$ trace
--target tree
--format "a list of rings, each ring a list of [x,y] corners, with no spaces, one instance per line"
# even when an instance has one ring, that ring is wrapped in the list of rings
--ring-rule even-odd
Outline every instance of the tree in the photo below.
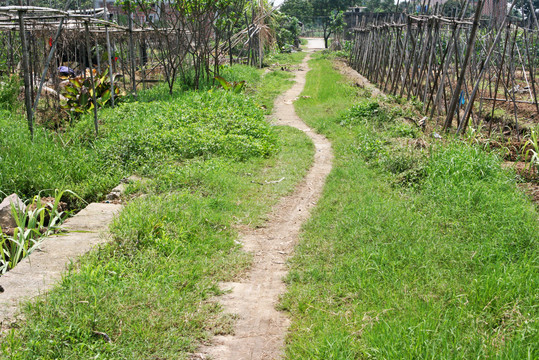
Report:
[[[370,12],[390,12],[395,11],[395,3],[391,0],[365,0],[364,2],[364,6],[367,7],[367,11]]]
[[[312,24],[316,19],[320,21],[324,34],[325,47],[327,48],[329,38],[334,31],[332,24],[334,24],[334,17],[341,11],[346,10],[348,6],[352,6],[355,2],[355,0],[285,0],[280,9],[285,14],[296,17],[305,24]]]
[[[348,6],[351,6],[354,2],[354,0],[310,0],[313,7],[313,15],[321,19],[324,36],[325,47],[328,48],[328,41],[330,37],[334,30],[333,24],[334,20],[334,16],[340,11],[346,10]]]
[[[305,25],[313,23],[313,8],[310,0],[286,0],[279,9],[283,14],[290,16],[295,17]]]
[[[335,12],[331,15],[331,19],[329,27],[330,31],[336,35],[335,38],[336,42],[338,42],[340,47],[340,42],[342,39],[342,35],[346,26],[346,23],[344,19],[344,12],[342,11],[338,11],[340,12]]]
[[[282,52],[288,52],[292,46],[295,47],[299,47],[299,43],[300,27],[298,19],[295,17],[291,16],[281,13],[277,13],[275,17],[276,25],[276,39],[278,48]]]
[[[532,23],[532,27],[536,27],[536,24],[534,24],[535,20],[533,17],[532,11],[530,7],[530,1],[528,0],[523,0],[521,3],[521,9],[520,9],[524,18],[528,20]],[[539,0],[532,0],[532,3],[535,14],[535,18],[539,18]]]
[[[465,6],[465,3],[461,1],[457,0],[449,0],[443,5],[442,12],[443,15],[449,17],[460,17]],[[469,16],[473,15],[473,8],[472,6],[468,6],[467,13],[466,11],[465,17],[469,17]]]

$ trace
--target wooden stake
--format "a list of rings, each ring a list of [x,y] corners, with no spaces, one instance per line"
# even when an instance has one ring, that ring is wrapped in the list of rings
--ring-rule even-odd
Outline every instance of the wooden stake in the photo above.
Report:
[[[478,0],[478,2],[470,35],[468,39],[465,58],[461,68],[460,76],[458,77],[456,86],[454,90],[453,95],[444,125],[444,129],[447,129],[451,127],[452,121],[459,99],[460,94],[460,90],[464,81],[465,75],[467,69],[467,65],[474,47],[475,38],[477,29],[479,24],[479,20],[481,12],[484,2],[484,0]]]
[[[131,1],[127,1],[128,19],[129,42],[129,52],[131,68],[131,73],[132,91],[135,97],[137,95],[136,82],[136,70],[134,50],[133,29],[133,23],[131,7]]]
[[[96,138],[98,135],[98,122],[97,107],[97,103],[95,87],[93,72],[93,68],[91,55],[91,51],[89,35],[89,30],[88,21],[85,21],[85,30],[86,44],[88,59],[90,70],[90,76],[92,91],[92,98],[94,109],[94,122]]]
[[[475,100],[475,96],[477,92],[479,85],[491,56],[494,49],[497,45],[502,33],[506,23],[508,17],[506,16],[503,21],[495,38],[490,48],[486,58],[478,76],[476,83],[473,89],[465,111],[463,120],[457,129],[457,133],[459,133],[463,130],[465,130],[468,124],[470,114]],[[512,11],[512,5],[511,8]]]
[[[32,141],[34,136],[33,121],[33,116],[31,96],[31,85],[29,69],[30,65],[29,66],[28,50],[25,30],[24,17],[24,13],[23,9],[18,11],[19,28],[22,47],[22,61],[24,82],[25,92],[25,102],[27,117],[28,126]]]

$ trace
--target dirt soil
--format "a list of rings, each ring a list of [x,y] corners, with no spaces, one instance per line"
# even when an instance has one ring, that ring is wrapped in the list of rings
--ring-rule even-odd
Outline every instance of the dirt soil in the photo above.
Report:
[[[387,96],[366,78],[348,65],[345,60],[339,59],[334,62],[334,68],[342,74],[354,84],[360,88],[364,88],[370,91],[372,96],[376,97],[380,96],[385,98]]]
[[[267,222],[261,228],[244,230],[240,235],[245,251],[253,253],[254,259],[252,267],[241,281],[221,284],[222,289],[230,292],[217,299],[228,313],[236,314],[237,318],[233,335],[215,337],[211,345],[205,346],[193,358],[198,359],[240,360],[245,359],[271,359],[282,358],[285,335],[290,323],[285,313],[276,310],[279,298],[287,290],[283,280],[287,273],[287,260],[291,255],[297,242],[302,224],[308,219],[310,210],[315,206],[320,196],[327,176],[331,170],[333,156],[330,142],[323,136],[316,133],[311,129],[295,114],[293,102],[302,92],[305,82],[305,76],[308,70],[308,55],[299,69],[295,73],[295,85],[287,92],[276,100],[273,120],[275,124],[295,127],[305,132],[313,141],[316,151],[313,165],[306,176],[291,195],[284,197],[273,209]]]

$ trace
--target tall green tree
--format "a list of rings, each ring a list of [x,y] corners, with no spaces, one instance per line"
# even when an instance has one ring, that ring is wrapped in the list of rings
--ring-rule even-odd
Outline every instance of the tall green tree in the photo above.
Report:
[[[297,17],[301,21],[305,23],[313,22],[316,20],[321,24],[324,35],[325,47],[328,48],[328,41],[334,30],[334,18],[339,12],[348,9],[346,8],[353,5],[357,2],[354,0],[286,0],[281,7],[281,11],[289,15]],[[306,21],[308,17],[310,21]]]
[[[286,0],[279,9],[282,13],[291,16],[295,17],[304,24],[308,25],[313,23],[313,8],[312,4],[310,0]]]
[[[344,11],[350,6],[351,6],[356,2],[353,0],[311,0],[313,8],[313,15],[321,20],[322,27],[324,35],[323,35],[326,49],[328,46],[328,41],[330,37],[334,31],[334,18],[336,14],[340,11]]]

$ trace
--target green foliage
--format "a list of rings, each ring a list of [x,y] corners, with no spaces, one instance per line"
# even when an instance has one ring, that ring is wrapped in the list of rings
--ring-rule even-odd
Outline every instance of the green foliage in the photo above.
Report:
[[[276,96],[292,83],[286,80],[292,76],[288,71],[271,71],[262,78],[262,71],[244,65],[224,66],[220,72],[231,81],[247,80],[246,92],[253,98],[244,95],[212,90],[203,92],[182,91],[180,83],[174,95],[170,95],[166,85],[160,85],[139,93],[138,102],[128,99],[115,109],[107,107],[100,109],[100,137],[95,139],[92,116],[83,115],[63,132],[53,132],[38,126],[35,130],[35,137],[31,142],[23,114],[0,109],[0,191],[7,193],[16,193],[24,199],[30,199],[42,189],[68,188],[72,190],[87,202],[101,200],[122,178],[135,173],[153,175],[160,169],[179,164],[187,159],[218,157],[245,160],[257,156],[267,157],[275,153],[277,144],[272,129],[263,118],[264,110],[260,106],[270,110]],[[299,53],[277,55],[281,64],[299,63],[305,54]],[[67,193],[66,200],[71,207],[83,206],[83,202]]]
[[[220,158],[196,159],[164,167],[162,172],[142,187],[149,195],[132,200],[112,225],[112,241],[84,257],[78,265],[70,269],[57,288],[25,307],[25,321],[0,338],[0,357],[15,359],[86,359],[98,357],[104,359],[188,359],[200,344],[215,334],[229,334],[232,330],[232,317],[222,313],[222,308],[210,300],[221,293],[217,285],[219,281],[231,281],[250,265],[250,257],[237,246],[235,225],[254,226],[264,223],[263,217],[280,197],[290,192],[308,170],[314,151],[312,144],[302,131],[284,127],[273,127],[279,138],[280,152],[268,159],[253,158],[243,163]],[[283,182],[261,187],[264,180],[286,177]],[[107,343],[96,332],[106,333],[112,341]]]
[[[113,110],[103,113],[102,138],[95,143],[108,166],[121,166],[134,171],[150,172],[159,164],[165,165],[167,161],[179,161],[200,156],[205,158],[220,156],[238,160],[245,160],[252,157],[267,157],[275,151],[275,138],[260,109],[257,108],[252,100],[242,95],[229,92],[188,92],[170,101],[156,101],[149,103],[135,102],[121,105]],[[89,123],[78,125],[88,130]],[[79,134],[78,138],[85,139],[85,134]]]
[[[277,13],[275,17],[276,25],[276,38],[277,46],[281,52],[290,52],[294,48],[299,46],[299,36],[301,31],[298,19],[295,17],[291,16],[281,13]]]
[[[311,1],[307,0],[285,0],[279,9],[282,13],[287,15],[291,17],[295,17],[304,24],[307,25],[313,23],[313,5]]]
[[[392,131],[395,137],[412,138],[418,138],[421,134],[421,132],[417,126],[406,123],[398,123],[393,127]]]
[[[66,0],[32,0],[31,5],[34,6],[52,8],[64,10],[66,4]],[[69,9],[73,10],[80,9],[88,9],[92,8],[94,4],[94,0],[78,0],[76,1],[71,1]]]
[[[17,99],[20,92],[21,81],[17,76],[13,75],[14,76],[0,76],[0,109],[12,110],[18,107],[18,101]]]
[[[418,150],[395,138],[403,128],[390,117],[384,126],[368,119],[342,127],[342,110],[356,105],[357,95],[343,82],[327,60],[311,61],[314,72],[309,74],[304,94],[311,98],[295,102],[300,115],[319,131],[332,139],[335,153],[334,168],[312,218],[306,226],[302,240],[291,263],[291,271],[287,279],[289,291],[281,303],[282,308],[291,312],[293,319],[286,350],[288,359],[356,359],[369,358],[392,359],[468,359],[472,358],[523,359],[538,357],[538,312],[536,306],[538,283],[534,270],[537,266],[537,210],[518,189],[512,176],[501,170],[499,158],[479,147],[460,141],[435,144],[427,150]],[[401,186],[393,187],[396,172]]]
[[[524,158],[528,163],[527,168],[537,174],[539,167],[539,134],[536,130],[532,129],[528,139],[524,145],[522,150]]]
[[[224,78],[220,76],[217,75],[213,78],[216,80],[221,84],[222,88],[226,91],[230,91],[236,94],[240,93],[243,89],[247,81],[243,80],[238,82],[234,81],[233,82],[229,82]]]
[[[40,195],[36,195],[28,205],[26,210],[20,209],[11,203],[11,213],[16,222],[17,227],[13,230],[13,235],[8,235],[2,233],[0,227],[0,275],[11,269],[23,259],[32,253],[41,242],[43,238],[56,232],[66,216],[63,211],[59,211],[59,203],[65,191],[60,191],[56,190],[54,200],[51,204],[43,202]]]
[[[31,199],[43,189],[68,188],[72,190],[88,201],[94,201],[106,194],[106,189],[114,187],[121,178],[126,175],[119,169],[104,169],[98,150],[94,147],[68,139],[69,135],[52,132],[36,126],[34,140],[30,139],[25,120],[21,114],[0,110],[0,191],[7,193],[17,193],[21,198]],[[67,202],[78,202],[77,198],[72,198],[67,194]],[[90,127],[88,139],[93,138]]]
[[[444,5],[442,9],[442,13],[444,16],[451,17],[460,17],[462,12],[464,9],[465,3],[460,2],[457,0],[448,0]],[[474,10],[472,6],[468,6],[468,8],[466,12],[465,17],[469,17],[473,15]]]
[[[370,99],[362,99],[355,105],[343,112],[339,119],[338,123],[342,126],[346,126],[357,125],[363,123],[367,123],[375,124],[377,127],[382,128],[386,127],[393,119],[388,109],[382,108],[377,100]]]
[[[78,117],[83,114],[89,113],[94,109],[92,82],[90,77],[84,78],[80,76],[74,78],[70,78],[65,86],[62,90],[62,95],[67,99],[61,102],[61,108],[68,110],[72,117]],[[103,73],[94,75],[96,100],[98,107],[103,107],[107,105],[111,98],[111,88],[110,77],[107,68]],[[115,97],[115,102],[121,100],[122,96],[119,87],[114,87]]]
[[[273,103],[278,93],[291,85],[289,72],[272,71],[260,78],[262,71],[237,65],[226,69],[226,79],[259,79],[250,83],[249,93],[264,89],[264,94],[253,93],[253,99],[241,94],[220,91],[192,92],[169,94],[166,85],[139,93],[138,102],[125,102],[117,109],[102,109],[100,115],[103,122],[101,138],[91,136],[91,120],[84,116],[62,138],[67,150],[76,146],[96,150],[93,156],[101,161],[92,165],[104,178],[110,172],[121,177],[126,175],[129,162],[106,160],[110,154],[120,158],[142,159],[138,172],[145,171],[150,177],[136,186],[130,186],[128,193],[135,195],[146,193],[129,202],[112,226],[112,240],[85,256],[75,265],[70,266],[61,283],[44,297],[35,299],[24,307],[24,320],[0,336],[0,358],[25,359],[188,359],[212,335],[232,333],[232,317],[210,299],[221,294],[217,282],[233,280],[248,268],[251,259],[237,244],[237,226],[260,226],[269,210],[281,197],[291,192],[309,169],[315,148],[304,132],[289,127],[269,126],[255,102]],[[181,157],[174,145],[186,140],[168,138],[174,135],[182,137],[190,133],[199,134],[215,144],[226,139],[227,133],[238,135],[237,148],[246,159],[240,162],[233,147],[191,158]],[[272,147],[271,157],[252,156],[250,148],[265,144]],[[200,151],[204,143],[194,136],[191,145],[181,146],[191,152]],[[46,174],[51,178],[63,176],[59,168],[56,173],[47,169]],[[130,144],[127,150],[121,143],[125,137]],[[265,185],[265,181],[277,180],[285,177],[282,181]],[[106,333],[112,341],[107,343],[101,333]],[[160,147],[168,147],[172,153],[162,152]],[[73,166],[78,166],[78,158],[72,157]],[[266,131],[272,132],[270,138],[264,135]],[[280,54],[283,64],[287,55]]]
[[[364,6],[366,6],[368,12],[375,12],[373,13],[382,12],[391,12],[395,11],[395,3],[391,0],[365,0],[364,2]],[[403,4],[402,2],[401,5]]]
[[[343,32],[345,28],[346,24],[345,20],[344,19],[344,12],[342,11],[332,12],[330,19],[329,29],[334,33],[338,34]]]
[[[339,12],[346,10],[347,7],[354,5],[354,1],[350,0],[335,0],[331,1],[323,0],[286,0],[283,4],[280,9],[285,14],[296,17],[305,24],[308,25],[314,24],[323,29],[323,35],[326,42],[326,48],[329,37],[336,29],[340,29],[344,24],[342,20],[342,16],[339,16]]]

